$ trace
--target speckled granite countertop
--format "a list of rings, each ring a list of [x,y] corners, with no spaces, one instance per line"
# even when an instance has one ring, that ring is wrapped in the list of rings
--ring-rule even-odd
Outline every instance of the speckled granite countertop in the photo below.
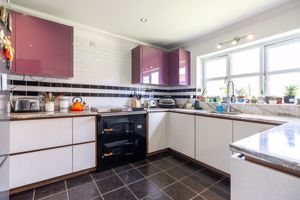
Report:
[[[97,113],[96,112],[86,111],[71,111],[69,112],[42,112],[24,113],[10,113],[10,115],[9,117],[11,121],[23,120],[38,119],[56,118],[73,117],[93,116],[97,115]]]

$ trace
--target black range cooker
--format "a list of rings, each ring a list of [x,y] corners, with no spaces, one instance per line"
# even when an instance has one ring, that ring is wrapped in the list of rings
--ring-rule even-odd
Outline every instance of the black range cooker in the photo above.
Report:
[[[97,147],[98,155],[97,162],[97,167],[98,171],[100,171],[119,166],[131,162],[142,160],[146,158],[146,112],[122,112],[111,114],[112,113],[104,114],[99,114],[97,117],[97,136],[98,143]]]

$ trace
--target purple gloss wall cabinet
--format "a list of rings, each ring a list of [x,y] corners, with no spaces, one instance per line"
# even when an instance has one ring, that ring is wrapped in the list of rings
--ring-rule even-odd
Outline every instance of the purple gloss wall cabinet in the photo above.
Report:
[[[190,52],[187,51],[183,49],[179,48],[169,53],[170,59],[170,85],[173,86],[186,86],[190,85],[191,80],[190,79]]]
[[[140,45],[132,50],[132,84],[138,83],[142,84],[161,85],[169,85],[169,57],[168,52],[162,51],[162,50],[146,46]]]
[[[35,17],[19,13],[15,13],[15,28],[16,54],[15,73],[20,74],[55,77],[73,77],[73,27],[68,26],[42,19]]]

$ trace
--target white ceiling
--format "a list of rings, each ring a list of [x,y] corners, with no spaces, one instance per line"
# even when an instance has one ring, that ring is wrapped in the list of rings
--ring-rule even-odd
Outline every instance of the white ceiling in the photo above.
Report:
[[[29,8],[89,26],[127,37],[154,45],[169,49],[177,46],[234,23],[288,1],[289,0],[11,0],[12,3],[20,6]],[[140,22],[140,18],[146,18],[149,20],[145,23]]]

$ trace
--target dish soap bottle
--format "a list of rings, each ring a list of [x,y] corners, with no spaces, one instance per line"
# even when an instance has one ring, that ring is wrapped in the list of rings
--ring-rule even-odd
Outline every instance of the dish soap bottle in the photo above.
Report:
[[[223,108],[222,103],[218,103],[216,109],[217,112],[223,112]]]

